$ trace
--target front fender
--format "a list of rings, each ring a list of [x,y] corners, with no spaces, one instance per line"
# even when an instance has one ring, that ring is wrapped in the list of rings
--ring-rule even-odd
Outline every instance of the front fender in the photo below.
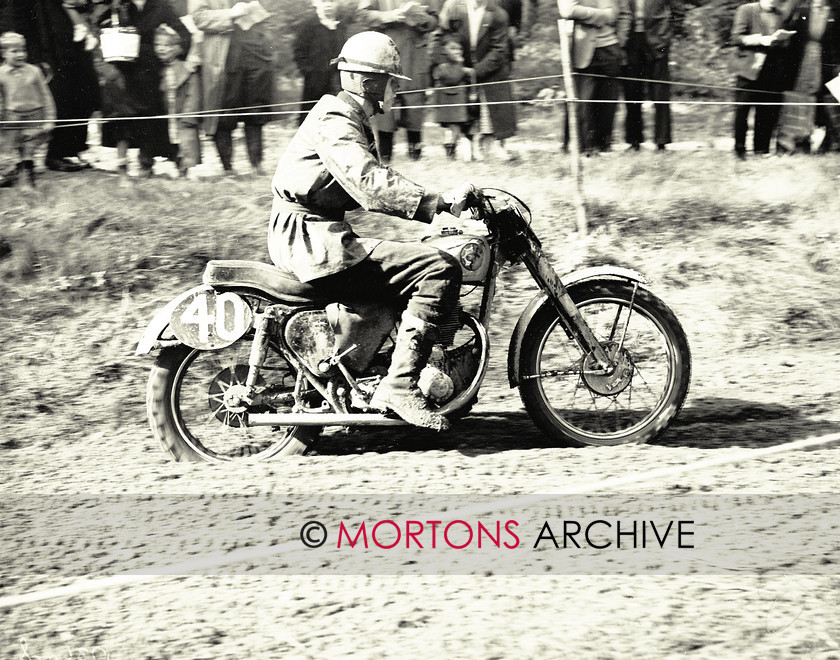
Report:
[[[520,354],[525,332],[531,321],[543,306],[550,304],[548,297],[545,293],[538,293],[531,300],[521,314],[513,331],[510,342],[508,354],[508,372],[510,388],[518,387],[520,380]],[[650,283],[648,279],[643,274],[631,269],[612,266],[597,266],[574,271],[561,277],[562,284],[567,288],[586,281],[602,279],[625,280],[638,283],[642,285]]]
[[[170,320],[172,313],[178,305],[191,295],[204,291],[211,291],[212,287],[205,285],[199,285],[184,292],[175,298],[157,312],[140,339],[136,348],[135,355],[144,355],[149,353],[156,348],[155,344],[161,339],[163,333],[169,325]]]

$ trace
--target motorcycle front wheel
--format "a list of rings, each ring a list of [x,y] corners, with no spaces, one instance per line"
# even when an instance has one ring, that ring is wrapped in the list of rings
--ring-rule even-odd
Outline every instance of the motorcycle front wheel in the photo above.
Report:
[[[249,334],[222,350],[202,351],[183,345],[164,348],[158,356],[149,378],[147,390],[147,411],[151,428],[160,445],[177,461],[202,461],[218,463],[244,459],[256,461],[304,453],[320,434],[320,427],[293,427],[247,426],[247,412],[226,403],[226,393],[233,388],[243,388],[248,372],[248,361],[253,333]],[[296,374],[279,353],[269,350],[258,385],[271,393],[271,404],[263,406],[262,412],[291,412]]]
[[[586,282],[570,287],[569,292],[581,314],[616,365],[612,372],[604,373],[591,356],[585,355],[564,328],[554,307],[548,302],[537,312],[525,331],[520,354],[520,395],[527,411],[538,427],[552,439],[571,446],[637,444],[646,443],[664,432],[677,415],[687,396],[691,369],[691,356],[685,333],[673,312],[651,292],[626,281],[603,280],[595,282]]]

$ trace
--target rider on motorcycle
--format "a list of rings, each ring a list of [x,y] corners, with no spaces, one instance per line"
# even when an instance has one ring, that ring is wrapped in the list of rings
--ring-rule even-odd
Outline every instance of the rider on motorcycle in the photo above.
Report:
[[[344,299],[361,297],[396,304],[404,308],[389,371],[373,395],[371,407],[392,411],[411,424],[440,431],[449,428],[446,418],[432,410],[417,385],[418,375],[428,359],[439,328],[453,310],[461,282],[461,269],[456,259],[432,246],[358,237],[344,217],[346,211],[360,208],[430,224],[438,212],[457,214],[474,199],[475,187],[466,184],[449,195],[429,191],[380,163],[369,119],[377,113],[388,112],[395,97],[396,79],[405,79],[395,43],[381,32],[362,32],[347,40],[337,60],[342,90],[337,96],[324,95],[310,111],[280,159],[272,182],[273,202],[268,234],[269,252],[275,265],[317,289],[322,296]]]

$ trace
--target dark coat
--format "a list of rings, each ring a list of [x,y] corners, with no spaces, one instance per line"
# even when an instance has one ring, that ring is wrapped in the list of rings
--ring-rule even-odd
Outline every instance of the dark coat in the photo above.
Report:
[[[435,66],[444,61],[440,48],[440,40],[444,32],[450,32],[457,35],[464,53],[464,66],[475,69],[477,83],[495,83],[478,88],[485,93],[494,134],[497,139],[504,139],[516,134],[516,117],[515,106],[511,103],[494,103],[513,100],[512,85],[508,81],[511,68],[508,40],[508,17],[505,11],[492,0],[487,4],[475,48],[471,47],[467,8],[465,0],[447,0],[441,10],[439,27],[435,34],[432,49],[432,59]]]
[[[661,56],[666,56],[673,36],[682,32],[685,15],[685,8],[682,0],[644,0],[644,26],[645,38],[649,47]],[[629,0],[629,6],[631,14],[631,24],[630,29],[634,30],[633,23],[635,19],[636,0]]]
[[[159,25],[166,24],[179,34],[182,44],[182,59],[186,57],[191,43],[191,35],[167,0],[147,0],[142,12],[129,0],[121,0],[119,7],[119,25],[135,27],[140,35],[140,48],[137,60],[133,62],[120,62],[103,65],[103,116],[108,117],[128,116],[141,117],[165,114],[165,102],[161,89],[162,64],[154,52],[154,35]],[[152,155],[171,155],[171,149],[168,136],[167,119],[120,122],[105,122],[102,131],[102,145],[115,147],[118,140],[128,135],[132,146],[143,147]],[[100,27],[111,26],[111,12],[107,10],[100,18]]]
[[[296,25],[293,52],[295,62],[303,77],[302,103],[299,124],[305,117],[305,112],[312,108],[312,102],[319,100],[324,94],[336,94],[341,90],[338,69],[329,62],[337,57],[347,37],[347,29],[343,22],[339,23],[335,30],[330,30],[321,23],[316,14],[310,13]]]
[[[456,64],[449,62],[445,62],[438,65],[435,69],[434,82],[436,87],[444,88],[435,90],[435,104],[439,106],[435,108],[435,119],[440,125],[455,124],[465,124],[469,122],[467,101],[468,96],[466,83],[470,82],[468,74],[464,70],[463,65]]]

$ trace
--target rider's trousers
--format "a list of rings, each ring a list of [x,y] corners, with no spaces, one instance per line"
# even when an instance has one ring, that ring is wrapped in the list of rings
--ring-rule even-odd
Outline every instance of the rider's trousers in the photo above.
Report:
[[[461,281],[461,267],[454,257],[436,248],[419,244],[388,241],[382,241],[361,261],[340,272],[308,281],[326,296],[347,300],[362,299],[377,301],[406,309],[409,313],[427,323],[437,326],[447,319],[458,298]]]

